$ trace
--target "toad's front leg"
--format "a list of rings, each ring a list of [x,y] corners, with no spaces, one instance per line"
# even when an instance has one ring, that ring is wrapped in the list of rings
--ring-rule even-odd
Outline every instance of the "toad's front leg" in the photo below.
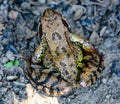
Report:
[[[81,47],[87,52],[95,52],[95,48],[91,45],[89,41],[85,39],[80,37],[80,36],[70,33],[70,40],[74,43],[79,47]]]
[[[40,44],[35,51],[34,56],[32,58],[32,62],[37,63],[41,63],[44,55],[45,54],[45,50],[44,43],[42,40]]]
[[[82,61],[84,64],[84,68],[83,66],[82,70],[79,80],[80,78],[80,85],[82,85],[84,87],[89,86],[96,82],[98,75],[101,73],[103,64],[103,56],[101,56],[96,53],[87,53],[85,57],[84,57]]]
[[[72,90],[73,91],[71,84],[68,83],[68,82],[61,78],[60,74],[56,71],[54,70],[49,69],[45,69],[35,68],[37,69],[33,69],[31,73],[27,74],[27,77],[33,86],[40,90],[44,91],[47,95],[52,96],[60,96],[69,94]]]

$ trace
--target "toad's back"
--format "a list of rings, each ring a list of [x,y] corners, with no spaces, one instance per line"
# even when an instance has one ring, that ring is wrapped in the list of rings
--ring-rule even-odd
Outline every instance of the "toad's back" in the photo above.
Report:
[[[42,38],[44,38],[47,43],[47,46],[45,47],[49,48],[49,52],[51,55],[51,60],[54,64],[56,68],[57,66],[58,71],[60,72],[62,77],[69,82],[75,82],[77,73],[76,62],[72,51],[70,46],[69,37],[69,32],[67,28],[63,23],[61,15],[57,13],[53,13],[55,12],[48,9],[49,10],[45,12],[41,20],[42,28]]]

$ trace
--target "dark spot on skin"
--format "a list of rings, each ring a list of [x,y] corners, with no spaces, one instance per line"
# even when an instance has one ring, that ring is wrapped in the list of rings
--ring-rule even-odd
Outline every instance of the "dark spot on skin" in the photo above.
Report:
[[[53,25],[52,21],[51,24],[52,25]]]
[[[44,50],[47,51],[47,48],[45,46]]]
[[[43,85],[44,85],[49,82],[50,78],[52,77],[55,72],[56,71],[50,71],[46,77],[45,79],[38,83],[38,84]],[[44,73],[43,72],[43,74],[44,74]],[[42,77],[42,76],[41,75],[41,77]]]
[[[44,31],[43,34],[44,35],[46,36],[46,33]]]
[[[57,90],[54,88],[60,84],[58,81],[56,81],[52,83],[50,87],[50,91],[52,92],[52,90]]]
[[[50,50],[47,51],[51,54]]]
[[[57,56],[61,55],[57,52],[57,54],[56,52]]]
[[[83,69],[82,67],[77,67],[77,68],[80,72],[81,73],[82,73]]]
[[[52,33],[52,40],[57,40],[57,39],[61,40],[62,38],[60,34],[56,32],[54,33]]]
[[[66,51],[65,47],[63,47],[61,48],[62,52],[66,53]]]
[[[59,87],[55,88],[57,89],[57,93],[61,92],[60,88]]]
[[[56,32],[54,33],[57,35],[58,39],[60,39],[61,41],[62,38],[60,34]]]
[[[92,72],[95,78],[96,79],[97,79],[97,75],[96,71],[94,71]]]
[[[63,70],[65,69],[63,69],[61,73],[61,76],[65,76],[63,75],[65,74]]]
[[[84,63],[87,68],[88,64],[87,66],[88,61],[85,59],[84,59],[80,62],[83,63]]]
[[[48,25],[45,27],[50,28]]]
[[[53,62],[53,59],[51,57],[50,61]]]
[[[60,62],[60,65],[64,67],[67,65],[63,62]]]
[[[56,49],[59,50],[59,47],[57,45]]]
[[[53,65],[51,66],[56,67],[54,63],[51,64]]]
[[[98,67],[97,72],[101,73],[101,69],[99,68]]]
[[[55,16],[54,20],[57,20],[57,16]]]
[[[36,75],[34,82],[35,81],[38,85],[39,82],[38,81],[42,75],[44,73],[39,73],[39,75]],[[34,78],[33,76],[32,78]]]
[[[55,52],[59,57],[60,53],[59,46],[58,48],[57,46]]]
[[[61,81],[61,75],[57,75],[56,78],[59,80],[57,81]]]
[[[91,65],[95,67],[98,67],[98,63],[94,60],[90,60]]]
[[[70,54],[67,54],[66,57],[69,58],[70,58]]]
[[[55,33],[52,33],[52,40],[55,40]]]
[[[67,76],[67,79],[71,79],[73,77],[71,76]]]
[[[91,76],[89,76],[92,84],[94,83],[92,74],[89,75]]]
[[[72,67],[76,64],[71,63],[69,66]]]
[[[73,72],[75,76],[77,73],[76,71]]]

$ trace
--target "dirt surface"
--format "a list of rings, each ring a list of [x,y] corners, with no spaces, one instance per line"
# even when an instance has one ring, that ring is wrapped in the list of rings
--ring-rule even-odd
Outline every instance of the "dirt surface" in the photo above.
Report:
[[[0,104],[120,104],[120,1],[118,0],[0,0]],[[26,67],[26,62],[24,58],[33,55],[34,52],[40,40],[38,39],[37,34],[39,20],[43,12],[47,8],[51,8],[61,13],[67,22],[69,26],[72,33],[78,34],[82,37],[86,38],[91,41],[91,42],[95,47],[98,51],[104,55],[104,69],[101,74],[96,83],[90,87],[78,89],[68,96],[58,97],[48,97],[32,88],[28,80],[26,79],[23,71]]]

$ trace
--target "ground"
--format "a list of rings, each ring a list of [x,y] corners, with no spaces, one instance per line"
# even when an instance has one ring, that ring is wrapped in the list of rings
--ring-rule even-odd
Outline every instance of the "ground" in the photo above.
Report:
[[[120,21],[120,0],[58,0],[15,0],[0,0],[0,104],[120,104],[120,85],[119,87],[120,79]],[[95,47],[98,51],[104,55],[104,65],[103,70],[98,79],[96,83],[89,87],[85,88],[81,88],[75,91],[69,96],[57,97],[48,97],[39,92],[34,89],[26,78],[24,74],[23,70],[26,66],[26,62],[24,58],[33,55],[35,50],[38,45],[39,40],[36,34],[37,34],[39,20],[44,10],[49,7],[53,9],[62,14],[64,18],[68,23],[71,32],[79,35],[89,40]]]

